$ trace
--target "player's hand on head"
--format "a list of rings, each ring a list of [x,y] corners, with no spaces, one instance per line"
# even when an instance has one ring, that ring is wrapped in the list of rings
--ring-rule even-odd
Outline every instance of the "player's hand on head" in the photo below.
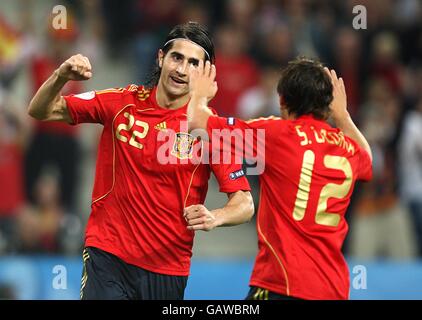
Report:
[[[198,230],[209,231],[213,229],[217,226],[216,223],[216,218],[213,213],[208,210],[205,206],[201,205],[192,205],[184,209],[184,217],[188,224],[187,229],[190,230]]]
[[[216,69],[215,65],[210,63],[210,61],[206,61],[204,64],[202,61],[195,67],[191,65],[189,71],[189,89],[191,97],[202,98],[206,98],[208,102],[212,100],[216,94],[218,90],[217,82],[215,81],[216,73]]]
[[[350,116],[347,110],[347,97],[344,82],[342,78],[338,78],[335,70],[329,70],[328,68],[324,68],[325,72],[329,75],[333,86],[333,100],[330,106],[331,114],[334,119],[338,119]]]
[[[92,75],[92,68],[89,59],[81,54],[77,54],[72,56],[60,65],[58,72],[59,77],[61,77],[67,80],[73,80],[78,81],[91,79]]]

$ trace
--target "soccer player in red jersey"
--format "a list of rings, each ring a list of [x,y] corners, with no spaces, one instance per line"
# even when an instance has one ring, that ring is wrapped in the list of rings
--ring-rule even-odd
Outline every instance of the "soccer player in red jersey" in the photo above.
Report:
[[[257,156],[265,161],[265,170],[260,176],[261,197],[257,220],[258,244],[259,248],[250,282],[251,289],[246,299],[347,299],[349,295],[349,273],[341,248],[348,229],[347,223],[344,217],[356,180],[370,180],[372,173],[372,158],[370,148],[366,140],[354,124],[347,111],[347,101],[343,80],[314,60],[299,59],[291,62],[283,71],[278,84],[282,118],[257,119],[247,122],[236,119],[213,116],[206,106],[208,99],[216,93],[215,68],[208,61],[205,66],[191,71],[191,98],[188,108],[189,129],[206,128],[209,136],[221,129],[229,129],[242,137],[245,143],[254,146],[254,154],[258,149],[258,130],[265,130],[264,152]],[[338,128],[331,127],[327,121],[330,113]],[[255,137],[252,142],[246,139],[249,130]],[[219,144],[219,140],[211,143]]]
[[[214,59],[214,48],[208,32],[197,23],[187,23],[175,27],[169,34],[163,47],[158,53],[156,81],[151,88],[129,84],[126,88],[104,90],[62,97],[60,91],[66,82],[90,79],[93,74],[89,60],[81,55],[72,56],[61,65],[42,86],[31,101],[28,112],[36,119],[51,121],[63,121],[70,124],[89,123],[101,123],[104,127],[99,146],[91,213],[85,234],[84,267],[81,290],[81,299],[183,299],[190,263],[195,230],[209,230],[222,225],[236,225],[250,220],[253,214],[253,204],[247,181],[242,172],[240,165],[220,165],[206,164],[205,142],[196,140],[187,132],[187,104],[189,100],[189,67]],[[220,191],[227,193],[229,198],[225,207],[211,211],[201,205],[205,200],[208,180],[212,170],[220,184]]]

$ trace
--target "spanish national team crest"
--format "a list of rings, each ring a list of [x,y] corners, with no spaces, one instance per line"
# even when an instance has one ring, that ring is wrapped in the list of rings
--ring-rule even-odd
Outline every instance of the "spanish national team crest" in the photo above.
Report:
[[[176,135],[171,154],[180,159],[185,159],[192,158],[193,148],[193,144],[194,140],[192,136],[188,133],[178,132]]]

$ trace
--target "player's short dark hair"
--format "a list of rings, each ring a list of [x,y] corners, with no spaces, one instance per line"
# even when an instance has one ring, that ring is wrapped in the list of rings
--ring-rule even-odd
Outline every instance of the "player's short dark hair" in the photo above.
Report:
[[[209,60],[213,63],[215,63],[215,51],[214,46],[211,35],[207,29],[199,23],[195,22],[187,22],[187,23],[176,25],[170,32],[164,41],[164,45],[162,49],[165,55],[171,49],[174,43],[173,39],[181,38],[183,39],[187,39],[197,44],[203,48],[209,55],[205,54],[205,61]],[[147,82],[147,86],[152,87],[157,85],[161,74],[161,69],[162,68],[158,67],[158,61],[148,81]]]
[[[278,94],[281,96],[289,114],[293,114],[297,117],[308,114],[320,119],[326,119],[329,115],[330,111],[329,107],[333,99],[333,88],[331,80],[324,70],[323,66],[320,62],[302,57],[289,62],[287,67],[283,70],[277,88]]]

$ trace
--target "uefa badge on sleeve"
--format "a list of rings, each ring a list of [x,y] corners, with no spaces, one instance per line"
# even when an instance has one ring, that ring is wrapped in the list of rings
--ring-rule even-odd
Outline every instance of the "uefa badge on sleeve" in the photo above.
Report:
[[[229,175],[230,180],[235,180],[239,178],[244,176],[245,174],[243,169],[240,169],[240,170],[233,172],[232,171]]]

